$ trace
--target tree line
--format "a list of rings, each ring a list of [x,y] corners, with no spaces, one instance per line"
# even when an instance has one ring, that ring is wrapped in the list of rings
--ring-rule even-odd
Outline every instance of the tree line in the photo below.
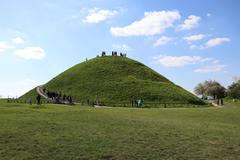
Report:
[[[240,80],[236,80],[238,81],[232,83],[227,89],[224,87],[218,82],[214,80],[207,80],[203,82],[198,84],[194,89],[194,91],[197,95],[201,96],[202,99],[208,99],[209,95],[210,96],[214,99],[221,99],[226,97],[234,99],[240,99]]]

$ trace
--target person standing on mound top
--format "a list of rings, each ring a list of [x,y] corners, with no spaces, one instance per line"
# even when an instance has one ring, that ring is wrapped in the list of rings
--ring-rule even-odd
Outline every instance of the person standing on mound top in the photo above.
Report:
[[[41,103],[41,97],[38,93],[36,100],[37,98],[37,104],[40,105]]]

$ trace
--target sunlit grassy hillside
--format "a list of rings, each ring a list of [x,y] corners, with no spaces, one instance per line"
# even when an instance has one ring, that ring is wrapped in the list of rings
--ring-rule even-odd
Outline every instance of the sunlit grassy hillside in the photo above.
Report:
[[[68,95],[72,95],[75,101],[84,102],[97,100],[107,105],[112,105],[110,106],[125,104],[129,105],[133,100],[142,98],[146,103],[179,103],[202,104],[203,102],[198,98],[181,87],[176,85],[163,76],[141,63],[125,57],[107,56],[105,57],[100,57],[78,64],[62,73],[48,82],[44,87],[51,91],[56,91],[64,93]],[[32,96],[36,97],[36,92],[34,88],[33,90],[21,97],[21,99],[27,99]]]

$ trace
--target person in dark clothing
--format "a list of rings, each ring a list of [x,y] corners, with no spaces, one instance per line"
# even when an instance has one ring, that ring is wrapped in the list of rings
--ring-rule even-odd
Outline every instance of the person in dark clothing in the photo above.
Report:
[[[67,96],[66,99],[67,103],[69,103],[69,96]]]
[[[62,96],[62,92],[59,92],[59,98],[61,101]]]
[[[41,97],[38,93],[36,100],[37,98],[37,104],[40,105],[41,103]]]
[[[141,100],[140,106],[143,107],[144,105],[144,101],[141,97],[140,102]]]
[[[106,55],[106,52],[104,51],[102,51],[102,57]]]
[[[137,107],[138,107],[137,104],[138,104],[136,99],[135,101],[134,99],[134,106]]]
[[[32,104],[32,100],[31,96],[28,100],[28,102],[31,106]]]
[[[63,102],[67,101],[66,100],[66,95],[64,93],[63,98]]]
[[[221,106],[223,106],[224,105],[223,100],[224,99],[219,100],[221,101]]]
[[[72,104],[72,98],[73,97],[69,96],[69,103]]]

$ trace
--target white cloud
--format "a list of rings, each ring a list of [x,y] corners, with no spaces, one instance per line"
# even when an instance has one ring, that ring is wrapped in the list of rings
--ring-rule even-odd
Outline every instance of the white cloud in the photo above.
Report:
[[[230,39],[225,37],[221,38],[215,38],[211,39],[206,42],[205,47],[208,48],[214,47],[222,44],[226,42],[230,42]]]
[[[152,12],[146,12],[145,11],[144,16],[141,20],[137,21],[134,22],[129,25],[122,27],[111,27],[110,32],[115,36],[150,36],[162,33],[168,28],[173,26],[173,23],[177,20],[179,20],[181,16],[179,12],[177,11],[156,11]]]
[[[195,64],[211,60],[211,58],[203,58],[199,56],[171,56],[161,55],[157,57],[154,57],[154,59],[156,62],[161,64],[166,67],[181,67],[186,65]]]
[[[18,96],[18,97],[22,95],[31,89],[32,89],[37,86],[41,84],[41,83],[35,80],[29,78],[25,78],[27,79],[20,80],[13,82],[15,81],[7,82],[9,83],[0,84],[0,92],[4,98],[10,97],[14,97]],[[34,98],[33,96],[32,98]]]
[[[21,37],[17,37],[13,39],[12,38],[12,42],[15,44],[23,44],[24,42],[24,41]]]
[[[14,53],[15,55],[21,57],[25,59],[33,59],[38,60],[43,59],[46,55],[45,50],[40,47],[25,47],[27,48],[16,50]]]
[[[194,70],[194,72],[199,73],[210,73],[222,71],[226,66],[221,64],[214,64],[210,66],[205,66],[205,67]]]
[[[165,45],[171,41],[173,39],[170,37],[162,36],[153,44],[155,47]]]
[[[114,10],[107,10],[96,8],[92,9],[89,9],[88,12],[89,12],[88,14],[83,21],[83,22],[90,23],[98,23],[102,21],[106,20],[115,16],[118,14],[118,11]]]
[[[240,80],[240,76],[234,76],[231,78],[235,81],[233,82],[236,82]]]
[[[9,44],[4,42],[0,42],[0,52],[3,52],[9,49],[11,49],[15,47],[11,45],[9,45]]]
[[[216,59],[213,59],[210,65],[202,67],[202,68],[195,69],[194,72],[199,73],[210,73],[222,71],[226,66],[227,65],[220,64],[220,61]]]
[[[214,47],[220,45],[224,43],[232,41],[228,38],[226,37],[222,37],[224,38],[215,38],[208,40],[205,44],[201,45],[190,45],[190,49],[205,49]]]
[[[38,84],[38,81],[28,78],[25,79],[20,81],[19,80],[16,84],[23,86],[21,85],[28,85],[29,83],[34,84]]]
[[[189,43],[194,42],[192,41],[197,41],[201,40],[207,36],[202,34],[198,34],[196,35],[186,36],[182,38],[185,40]]]
[[[86,13],[90,14],[90,12],[88,12],[92,9],[82,8],[76,12],[66,19],[69,20],[76,20],[81,19],[85,16],[84,15],[86,16]],[[81,20],[84,21],[84,20],[85,19]]]
[[[130,51],[133,49],[131,47],[125,44],[114,44],[111,46],[115,49],[123,51]]]
[[[193,49],[201,49],[199,50],[205,49],[205,46],[201,45],[193,45],[195,44],[189,46],[191,47],[188,48]]]
[[[196,28],[199,24],[199,22],[201,19],[199,16],[191,15],[187,17],[189,18],[185,20],[183,24],[180,24],[177,28],[177,30],[188,30],[194,28]]]
[[[215,60],[211,63],[215,64],[219,64],[221,62],[219,60]]]
[[[210,17],[211,15],[211,13],[207,13],[207,15],[205,16]]]

